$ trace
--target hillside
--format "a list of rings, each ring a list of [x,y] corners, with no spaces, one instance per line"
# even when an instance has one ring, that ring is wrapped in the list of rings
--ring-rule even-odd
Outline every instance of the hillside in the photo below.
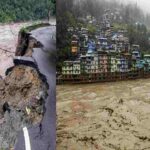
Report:
[[[7,0],[3,1],[0,1],[0,22],[15,22],[31,20],[46,19],[47,19],[49,15],[55,15],[55,0],[43,0],[45,1],[37,0],[13,0]]]

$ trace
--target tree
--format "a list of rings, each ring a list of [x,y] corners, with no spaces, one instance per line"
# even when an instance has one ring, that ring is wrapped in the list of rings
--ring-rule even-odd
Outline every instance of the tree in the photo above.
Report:
[[[9,22],[14,21],[14,22],[30,20],[45,19],[48,17],[48,12],[50,11],[52,16],[56,14],[56,0],[22,0],[6,0],[4,1],[0,1],[0,22]]]

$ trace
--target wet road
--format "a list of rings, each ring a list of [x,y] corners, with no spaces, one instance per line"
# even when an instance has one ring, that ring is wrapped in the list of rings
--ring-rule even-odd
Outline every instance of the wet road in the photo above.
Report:
[[[49,27],[45,27],[38,29],[35,30],[31,32],[33,37],[34,37],[43,44],[43,48],[35,48],[32,56],[37,64],[40,72],[47,78],[47,81],[49,85],[48,96],[46,100],[45,101],[45,105],[46,111],[43,118],[42,122],[42,126],[38,125],[34,127],[28,128],[31,142],[31,149],[34,150],[55,150],[56,145],[55,141],[56,137],[56,76],[55,57],[54,57],[56,50],[55,36],[56,28],[55,26],[51,26]],[[15,150],[23,150],[25,149],[24,142],[23,133],[20,133],[17,144],[16,145]]]

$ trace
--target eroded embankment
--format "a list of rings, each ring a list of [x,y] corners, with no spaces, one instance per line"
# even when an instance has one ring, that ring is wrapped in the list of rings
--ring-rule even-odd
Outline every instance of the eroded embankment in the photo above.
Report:
[[[48,85],[45,76],[40,73],[38,69],[37,65],[35,61],[32,57],[33,48],[38,47],[42,47],[42,44],[30,35],[29,31],[30,31],[36,28],[41,27],[41,25],[36,25],[35,27],[33,26],[27,28],[20,31],[18,38],[18,45],[16,51],[16,56],[14,59],[14,66],[8,68],[6,72],[6,76],[4,79],[0,79],[0,135],[0,149],[8,150],[13,147],[16,142],[18,132],[25,126],[30,126],[35,124],[40,123],[44,113],[44,106],[45,100],[47,96]]]

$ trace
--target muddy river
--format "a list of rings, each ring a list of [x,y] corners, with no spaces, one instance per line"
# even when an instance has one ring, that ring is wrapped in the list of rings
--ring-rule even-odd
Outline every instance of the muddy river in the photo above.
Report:
[[[69,85],[57,86],[57,147],[58,150],[150,150],[150,79],[142,79],[140,80],[129,81],[106,83],[95,84],[75,85]]]
[[[13,57],[14,57],[17,44],[18,40],[18,34],[21,28],[29,26],[35,24],[43,22],[46,22],[44,21],[35,21],[33,22],[26,22],[16,23],[4,24],[0,24],[0,75],[4,77],[5,76],[5,72],[7,68],[12,66],[13,64]],[[55,19],[52,18],[50,21],[51,24],[55,24]],[[1,49],[7,50],[11,52],[12,53],[2,51]]]
[[[3,76],[5,75],[5,72],[7,68],[13,65],[13,59],[15,52],[18,40],[18,35],[19,31],[21,28],[29,25],[33,23],[27,22],[29,23],[18,23],[4,24],[0,24],[0,75]],[[11,52],[12,53],[6,52],[5,52],[2,50],[1,49],[7,50]]]

